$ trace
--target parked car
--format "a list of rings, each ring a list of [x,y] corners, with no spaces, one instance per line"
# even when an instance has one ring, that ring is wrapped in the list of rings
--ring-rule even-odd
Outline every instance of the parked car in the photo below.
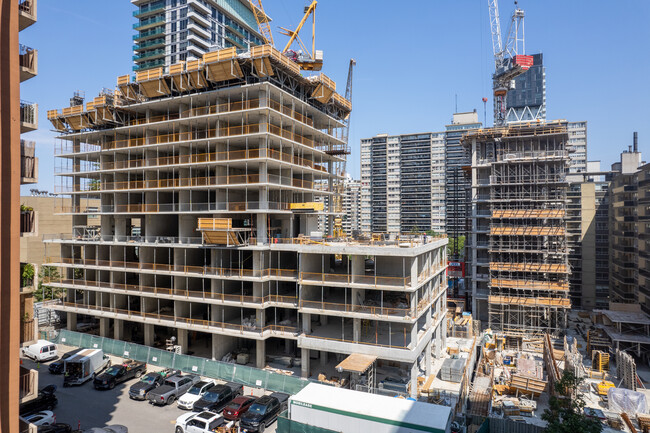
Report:
[[[276,420],[281,408],[281,405],[277,398],[269,395],[258,398],[250,407],[246,413],[244,413],[240,419],[240,427],[242,431],[260,433],[264,432],[266,428]]]
[[[55,423],[55,416],[53,412],[45,410],[47,411],[41,411],[28,416],[24,417],[25,421],[37,426],[43,426],[50,425]]]
[[[206,412],[194,413],[186,413],[177,418],[176,422],[175,433],[213,433],[218,427],[222,425],[224,421],[223,417],[219,414],[212,412],[204,411]]]
[[[56,386],[52,385],[49,385],[40,390],[36,398],[20,404],[19,411],[20,416],[25,416],[46,410],[50,411],[57,407],[58,401],[55,395]]]
[[[232,387],[226,384],[222,385],[214,385],[198,400],[194,404],[193,411],[197,412],[206,411],[210,411],[220,413],[235,397],[239,395],[235,390],[234,392]]]
[[[281,412],[288,409],[288,401],[290,397],[290,395],[286,393],[278,392],[274,392],[269,395],[273,397],[277,398],[281,406],[280,411]]]
[[[55,344],[45,340],[38,340],[35,344],[30,345],[23,349],[23,355],[34,360],[34,361],[41,362],[51,360],[57,358],[57,347]]]
[[[133,378],[139,378],[144,374],[146,374],[146,363],[131,360],[127,360],[123,364],[110,367],[107,371],[95,377],[93,384],[96,389],[113,389],[118,384]]]
[[[198,382],[191,387],[183,396],[179,398],[177,403],[178,407],[183,409],[192,410],[194,403],[202,397],[210,387],[216,384],[213,380],[206,380]]]
[[[63,423],[57,423],[38,427],[37,430],[38,433],[70,433],[73,431],[71,426],[67,424]]]
[[[163,384],[166,379],[175,375],[180,374],[180,370],[167,369],[160,372],[155,372],[149,373],[141,377],[141,379],[130,387],[129,393],[129,397],[136,400],[145,400],[147,393]]]
[[[74,355],[85,349],[79,348],[68,352],[62,355],[60,359],[49,364],[48,370],[52,374],[58,375],[59,374],[63,374],[64,370],[64,361]]]
[[[170,404],[187,392],[194,384],[200,381],[200,377],[195,375],[187,375],[185,376],[177,375],[166,379],[162,386],[152,390],[147,394],[147,398],[152,404],[159,405],[163,405]]]
[[[256,399],[255,397],[251,396],[238,396],[231,401],[223,410],[223,415],[226,420],[234,421],[239,420],[242,415],[246,412]]]

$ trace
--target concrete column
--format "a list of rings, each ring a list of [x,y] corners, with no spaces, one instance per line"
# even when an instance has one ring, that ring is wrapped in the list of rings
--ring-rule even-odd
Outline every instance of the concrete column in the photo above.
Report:
[[[188,351],[188,343],[189,345],[188,336],[188,330],[184,329],[177,329],[178,337],[177,345],[181,346],[181,353],[186,354]]]
[[[123,340],[124,334],[124,321],[120,319],[114,319],[114,339],[117,340]]]
[[[269,244],[268,243],[267,214],[259,213],[261,214],[257,214],[257,234],[256,232],[258,246],[259,245]]]
[[[414,362],[411,367],[410,378],[410,397],[415,398],[417,398],[417,381],[419,370],[417,363],[418,362]]]
[[[310,350],[308,349],[302,348],[301,351],[301,377],[306,378],[310,377]]]
[[[355,318],[353,320],[353,340],[354,342],[358,342],[360,341],[361,333],[361,319]]]
[[[109,337],[108,332],[109,334],[109,318],[101,318],[99,319],[100,331],[100,336],[103,337]]]
[[[147,346],[153,346],[154,344],[154,325],[152,324],[144,324],[144,345]]]
[[[433,341],[430,341],[425,348],[425,353],[426,373],[427,377],[432,374],[432,353]]]
[[[307,313],[303,313],[302,316],[303,320],[302,323],[303,331],[306,335],[311,333],[311,314]]]
[[[77,313],[73,313],[69,312],[67,314],[67,329],[72,331],[76,331],[77,329]]]
[[[319,318],[320,318],[320,325],[322,326],[326,326],[328,323],[328,316],[324,315],[321,314]]]
[[[440,350],[446,351],[447,345],[447,318],[443,317],[442,321],[440,323],[439,329],[438,333],[439,332],[441,336],[440,341],[441,339]],[[437,352],[435,356],[439,356]]]
[[[265,321],[265,310],[261,309],[257,309],[259,310],[256,310],[256,325],[261,328],[264,327]]]
[[[328,352],[326,351],[320,351],[320,364],[323,366],[327,365],[328,359]]]
[[[283,341],[285,341],[285,354],[290,354],[292,351],[292,340],[288,339],[287,339]]]
[[[265,341],[263,340],[259,340],[257,341],[256,342],[256,368],[260,369],[264,368],[266,363],[265,362],[266,357],[265,354]]]
[[[354,276],[361,276],[365,275],[365,256],[353,255],[351,259],[350,267],[352,271],[350,271],[353,276],[352,282],[355,282]]]
[[[411,343],[407,346],[411,347],[415,347],[417,345],[418,341],[418,328],[417,323],[416,323],[412,325],[411,334]]]
[[[417,287],[418,283],[418,256],[414,257],[413,258],[411,265],[410,273],[411,279],[411,285],[413,288]]]
[[[231,351],[233,339],[226,336],[216,334],[212,334],[212,358],[215,360],[220,361],[227,353]]]

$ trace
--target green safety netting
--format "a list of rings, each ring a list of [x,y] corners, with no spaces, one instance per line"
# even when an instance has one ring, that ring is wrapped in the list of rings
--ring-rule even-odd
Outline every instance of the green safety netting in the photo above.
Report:
[[[286,411],[278,416],[277,421],[277,426],[276,431],[286,433],[336,433],[332,430],[327,429],[319,427],[312,426],[288,419]]]
[[[120,357],[128,358],[165,368],[173,368],[181,370],[187,373],[193,373],[216,379],[239,382],[248,386],[263,388],[268,390],[295,394],[311,382],[308,380],[267,371],[251,367],[218,361],[187,355],[183,355],[142,345],[66,330],[61,330],[53,340],[55,343],[81,347],[102,349],[105,353]],[[304,430],[307,433],[317,433],[326,432],[325,430]],[[303,430],[290,430],[299,433]]]

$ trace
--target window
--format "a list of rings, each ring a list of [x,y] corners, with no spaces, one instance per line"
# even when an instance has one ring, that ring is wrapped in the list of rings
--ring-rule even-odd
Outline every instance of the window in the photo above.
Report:
[[[180,21],[180,30],[185,30],[187,29],[188,21],[187,19],[184,19]]]

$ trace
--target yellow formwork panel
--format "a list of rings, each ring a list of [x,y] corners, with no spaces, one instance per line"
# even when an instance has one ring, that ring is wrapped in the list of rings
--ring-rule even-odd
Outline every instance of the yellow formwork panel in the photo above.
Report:
[[[560,273],[568,273],[568,267],[563,264],[554,264],[532,263],[516,263],[494,262],[490,262],[490,268],[491,270],[507,272],[537,272]]]
[[[207,87],[207,81],[205,77],[205,74],[203,62],[199,60],[192,61],[188,61],[186,64],[186,72],[188,79],[190,87],[194,89],[201,89]]]
[[[136,75],[136,81],[139,82],[154,80],[162,78],[163,74],[163,68],[162,67],[158,68],[155,68],[137,72]]]
[[[235,233],[226,231],[203,231],[203,236],[204,242],[208,244],[219,245],[234,245],[232,246],[241,245]]]
[[[216,230],[218,229],[227,230],[232,228],[232,218],[198,218],[198,230]]]
[[[205,66],[207,79],[213,82],[219,82],[226,81],[243,77],[243,73],[239,64],[238,60],[234,59],[229,60],[209,63],[205,63]]]
[[[565,308],[571,308],[570,300],[567,298],[557,298],[535,297],[498,296],[488,296],[488,303],[494,304],[527,306],[531,307],[536,306],[543,306]]]
[[[323,211],[324,209],[324,203],[320,202],[305,202],[303,203],[290,203],[289,208],[291,210],[306,210]]]
[[[564,218],[566,214],[565,210],[557,209],[521,209],[517,210],[492,210],[492,218],[537,218],[541,219],[552,218]]]
[[[519,226],[501,226],[497,227],[493,227],[489,230],[491,235],[504,235],[506,236],[510,235],[517,236],[564,236],[566,233],[565,229],[560,227],[541,227]]]
[[[530,290],[536,290],[559,291],[565,292],[569,290],[569,286],[568,282],[551,282],[545,281],[523,280],[496,278],[492,278],[490,282],[492,287],[506,288]]]

